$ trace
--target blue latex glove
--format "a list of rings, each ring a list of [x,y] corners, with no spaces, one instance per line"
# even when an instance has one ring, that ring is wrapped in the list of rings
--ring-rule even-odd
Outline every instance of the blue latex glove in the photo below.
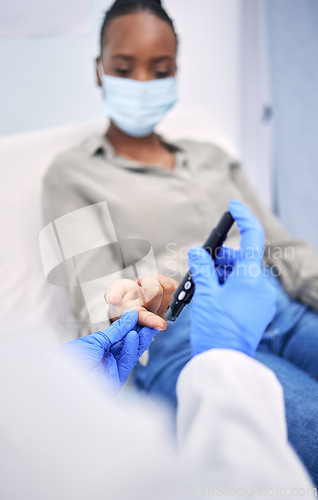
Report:
[[[109,393],[116,394],[127,379],[132,369],[140,357],[148,348],[157,330],[145,327],[142,328],[137,326],[138,314],[137,310],[129,310],[124,313],[120,319],[115,322],[108,328],[90,335],[70,341],[61,348],[59,352],[74,359],[84,369],[89,372],[91,377],[100,385],[106,388]]]
[[[218,252],[218,253],[214,262],[220,285],[223,284],[227,278],[232,272],[235,264],[239,259],[241,255],[241,250],[239,250],[227,247],[221,247]]]
[[[212,348],[226,348],[241,351],[253,357],[261,338],[267,326],[274,316],[276,309],[276,292],[263,274],[262,263],[262,258],[264,246],[264,232],[259,222],[246,206],[237,201],[230,201],[228,209],[238,225],[241,235],[241,249],[237,251],[227,251],[220,257],[218,262],[226,266],[231,264],[234,268],[222,286],[219,281],[215,265],[209,254],[201,247],[192,247],[189,251],[189,265],[195,285],[195,290],[191,310],[191,330],[190,339],[193,355],[197,354]]]

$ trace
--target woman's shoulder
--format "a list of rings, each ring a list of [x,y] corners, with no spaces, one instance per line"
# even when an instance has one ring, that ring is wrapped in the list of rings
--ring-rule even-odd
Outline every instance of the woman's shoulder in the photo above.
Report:
[[[102,141],[102,135],[92,135],[83,140],[78,144],[58,154],[48,168],[45,175],[45,179],[58,176],[62,173],[65,180],[73,172],[88,168],[88,159],[94,155]]]
[[[234,163],[238,161],[234,154],[227,150],[216,142],[202,141],[190,139],[180,139],[170,142],[178,148],[185,151],[191,156],[195,155],[196,158],[202,158],[202,160],[210,159],[209,160],[218,162],[220,161],[224,161],[229,164]]]

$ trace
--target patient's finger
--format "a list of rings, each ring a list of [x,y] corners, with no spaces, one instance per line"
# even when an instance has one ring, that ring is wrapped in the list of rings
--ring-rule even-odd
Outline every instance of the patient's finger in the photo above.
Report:
[[[142,300],[142,296],[140,292],[140,288],[136,282],[132,280],[125,279],[121,279],[114,282],[107,287],[105,295],[105,299],[109,306],[108,314],[111,321],[114,321],[120,318],[123,313],[128,309],[132,308],[136,309],[137,306],[142,306],[143,302]]]
[[[165,330],[167,327],[167,323],[164,319],[142,307],[137,307],[136,309],[138,313],[138,325],[156,329],[159,330]]]
[[[138,325],[156,329],[159,330],[163,330],[167,328],[167,323],[164,319],[153,313],[149,311],[139,304],[135,305],[128,303],[124,303],[126,304],[120,306],[120,308],[115,306],[110,306],[109,316],[112,321],[119,319],[125,310],[133,308],[138,312]]]
[[[159,282],[157,275],[143,275],[137,278],[137,282],[141,287],[141,292],[143,301],[143,305],[147,310],[151,312],[156,313],[160,307],[162,299],[163,293],[163,289]]]
[[[135,282],[127,279],[122,279],[115,282],[108,286],[105,295],[105,300],[110,306],[109,311],[109,315],[112,320],[116,320],[128,309],[135,308],[138,313],[138,323],[139,325],[162,330],[167,328],[167,323],[162,317],[166,310],[171,300],[174,287],[178,285],[176,281],[171,278],[167,278],[162,275],[142,275]]]
[[[163,317],[167,310],[170,304],[173,297],[173,293],[174,293],[179,284],[175,279],[165,276],[161,274],[158,274],[158,279],[160,284],[163,289],[163,294],[161,304],[157,312],[158,316]]]
[[[104,296],[107,304],[116,306],[120,306],[124,302],[131,300],[139,299],[141,297],[140,292],[139,286],[135,281],[127,279],[120,279],[110,284],[107,288]]]

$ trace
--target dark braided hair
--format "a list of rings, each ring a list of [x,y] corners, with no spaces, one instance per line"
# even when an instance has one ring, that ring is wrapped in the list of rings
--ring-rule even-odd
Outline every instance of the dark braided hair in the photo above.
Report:
[[[161,0],[116,0],[114,3],[106,13],[102,26],[100,39],[101,51],[105,34],[108,27],[113,20],[121,16],[133,13],[138,12],[146,11],[151,13],[160,19],[168,23],[171,27],[176,37],[176,41],[178,42],[178,38],[174,28],[174,25],[172,20],[162,6]]]

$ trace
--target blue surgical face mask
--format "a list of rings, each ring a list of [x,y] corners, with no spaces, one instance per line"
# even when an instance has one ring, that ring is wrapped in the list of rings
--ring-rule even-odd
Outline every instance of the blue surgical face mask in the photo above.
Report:
[[[107,75],[102,75],[102,83],[104,94],[104,112],[116,125],[120,129],[130,136],[139,137],[144,137],[152,133],[155,127],[173,106],[177,100],[177,86],[176,77],[171,77],[146,81],[141,81]]]

